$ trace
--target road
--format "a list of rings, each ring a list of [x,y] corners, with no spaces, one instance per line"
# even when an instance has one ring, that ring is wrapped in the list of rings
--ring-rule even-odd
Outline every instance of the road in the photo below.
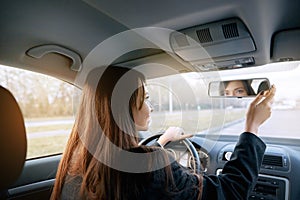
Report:
[[[25,124],[26,127],[36,127],[40,126],[57,125],[66,124],[70,124],[74,123],[74,119],[63,119],[61,120],[56,120],[40,121],[26,121]]]
[[[74,123],[74,119],[60,119],[62,120],[57,119],[56,120],[38,121],[29,121],[25,122],[25,125],[27,128],[32,127],[52,126],[59,125],[72,124]],[[39,132],[28,133],[27,136],[28,139],[39,138],[53,136],[62,135],[66,135],[70,134],[71,130],[55,130],[51,131],[47,131]]]
[[[270,119],[267,120],[261,127],[259,131],[260,136],[280,137],[289,138],[300,138],[300,110],[274,110]],[[244,126],[245,122],[243,120],[239,122],[222,129],[218,134],[226,135],[231,134],[229,135],[235,134],[237,135],[244,131]],[[70,124],[74,123],[74,119],[68,119],[64,120],[41,121],[31,122],[26,122],[26,126],[30,127],[35,126],[41,126],[65,124]],[[54,131],[49,131],[43,132],[31,133],[26,136],[29,138],[37,138],[49,136],[62,135],[70,134],[70,130],[56,130]]]
[[[278,137],[289,138],[300,138],[300,110],[273,110],[272,113],[271,118],[266,121],[261,127],[259,131],[259,135],[262,136]],[[241,133],[244,129],[245,120],[241,122],[228,127],[221,130],[220,134],[226,135],[227,134],[237,134]]]

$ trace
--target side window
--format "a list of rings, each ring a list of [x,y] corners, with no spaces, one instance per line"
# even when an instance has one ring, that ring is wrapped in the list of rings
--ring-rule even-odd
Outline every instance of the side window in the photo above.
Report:
[[[25,124],[27,135],[27,159],[51,155],[63,152],[74,121],[73,99],[78,97],[80,94],[80,90],[72,85],[57,79],[37,73],[27,71],[0,65],[0,85],[10,90],[14,95],[20,106],[25,120]]]

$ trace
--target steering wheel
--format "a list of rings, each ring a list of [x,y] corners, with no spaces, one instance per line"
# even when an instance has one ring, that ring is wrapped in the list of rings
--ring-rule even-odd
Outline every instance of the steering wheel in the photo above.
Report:
[[[194,163],[193,165],[194,167],[194,172],[198,174],[202,173],[201,164],[199,155],[196,149],[192,143],[186,138],[182,140],[183,143],[187,148],[190,152],[192,156],[192,159]],[[143,140],[140,141],[139,145],[146,145],[159,138],[162,134],[161,133],[159,134],[153,135],[143,139]]]

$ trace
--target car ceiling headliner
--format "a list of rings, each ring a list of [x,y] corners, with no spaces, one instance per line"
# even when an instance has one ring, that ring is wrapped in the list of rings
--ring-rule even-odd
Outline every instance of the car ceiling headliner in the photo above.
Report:
[[[44,44],[56,44],[61,45],[76,52],[84,59],[91,50],[98,44],[109,37],[128,29],[151,26],[158,27],[162,27],[177,30],[224,19],[235,17],[240,18],[245,24],[251,33],[257,47],[257,51],[253,53],[258,63],[263,64],[270,62],[270,49],[272,36],[276,31],[293,28],[300,27],[300,1],[296,0],[254,0],[250,1],[230,0],[212,0],[208,1],[204,0],[182,1],[183,0],[147,1],[133,0],[129,1],[93,0],[53,0],[49,1],[43,0],[28,0],[24,1],[12,0],[1,1],[0,14],[0,63],[3,64],[32,70],[50,74],[71,82],[76,73],[72,72],[68,69],[63,70],[57,69],[56,71],[48,66],[38,68],[39,64],[34,62],[27,58],[26,51],[32,47]],[[145,56],[146,53],[131,58],[129,54],[119,62]]]

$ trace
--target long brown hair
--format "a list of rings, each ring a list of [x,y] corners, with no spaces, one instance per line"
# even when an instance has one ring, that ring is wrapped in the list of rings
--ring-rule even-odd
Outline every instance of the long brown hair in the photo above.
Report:
[[[166,189],[168,184],[173,183],[173,179],[171,175],[170,161],[166,153],[158,148],[142,146],[138,148],[138,138],[131,110],[134,106],[140,110],[144,102],[145,93],[144,88],[145,77],[138,71],[120,67],[109,66],[104,71],[104,68],[99,68],[92,71],[89,75],[83,90],[81,102],[71,134],[61,161],[58,168],[56,179],[51,199],[60,199],[63,187],[68,176],[82,178],[79,195],[84,199],[128,199],[133,197],[138,198],[141,192],[149,184],[151,171],[156,170],[163,164],[166,176]],[[148,167],[137,173],[130,171],[132,167],[131,161],[123,158],[122,150],[126,150],[135,153],[143,153],[160,152],[154,156],[148,156],[147,159],[139,159],[139,165]],[[117,150],[111,147],[116,146]],[[124,76],[125,80],[121,81]]]

